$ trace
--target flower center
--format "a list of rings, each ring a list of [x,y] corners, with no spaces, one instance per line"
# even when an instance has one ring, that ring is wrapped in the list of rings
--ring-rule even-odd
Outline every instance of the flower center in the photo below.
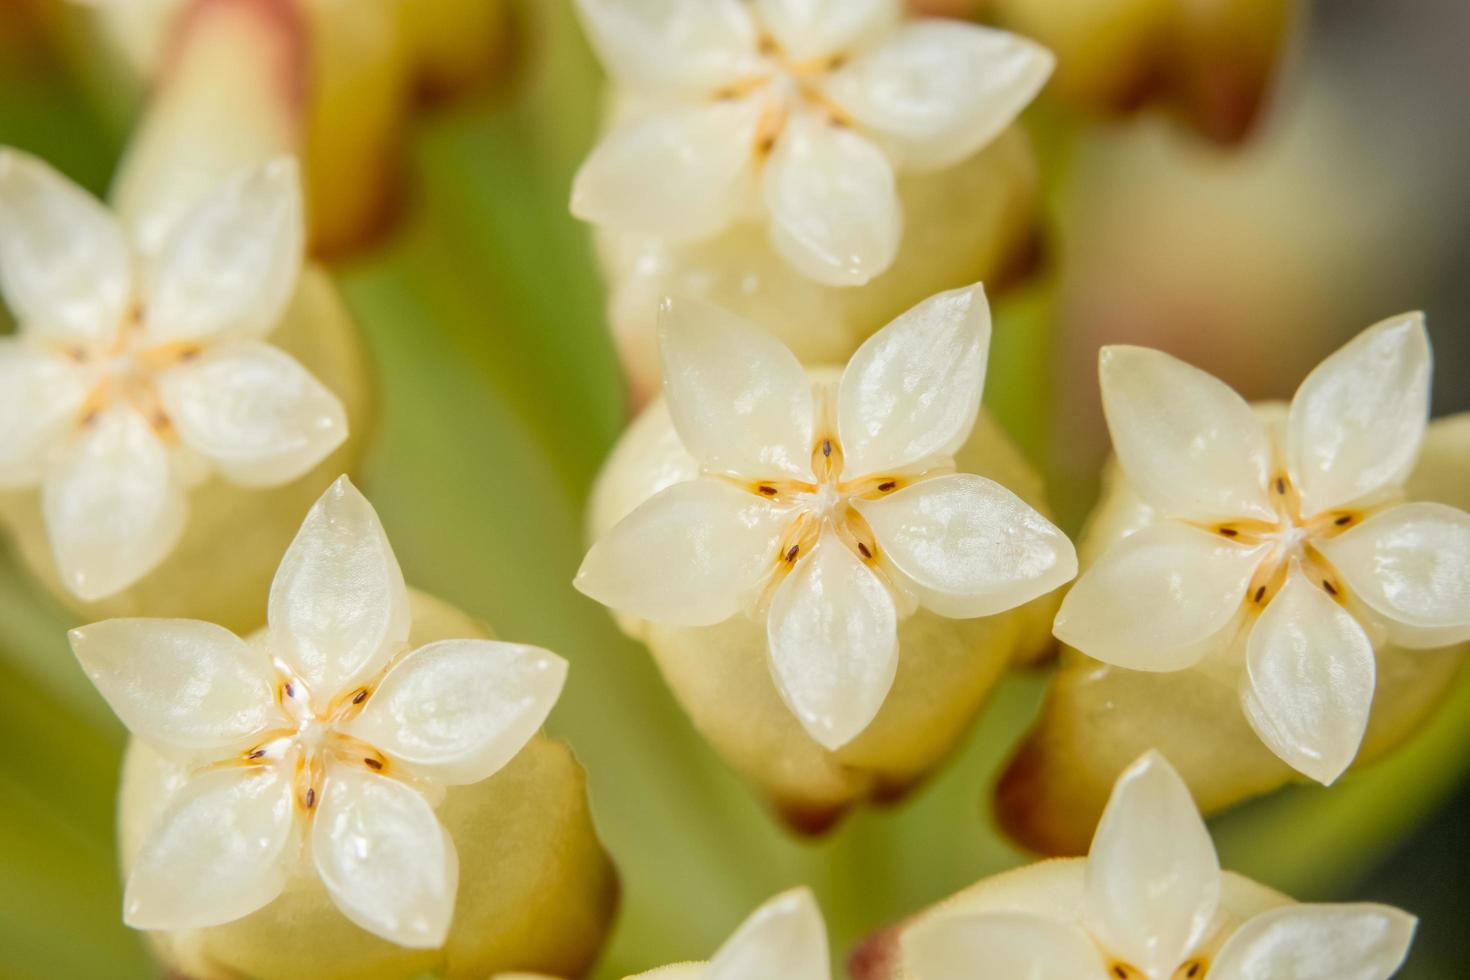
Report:
[[[773,150],[791,112],[800,103],[820,110],[833,125],[850,126],[852,121],[822,93],[818,84],[822,77],[840,68],[848,60],[845,54],[798,60],[783,51],[773,37],[766,33],[760,41],[761,63],[758,68],[739,80],[716,91],[713,98],[720,101],[743,98],[763,89],[764,110],[757,127],[756,150],[763,157]]]
[[[78,347],[66,351],[72,360],[93,373],[92,387],[78,414],[78,425],[90,425],[102,411],[119,402],[129,403],[144,417],[160,436],[172,435],[172,428],[155,386],[155,378],[163,370],[197,357],[201,350],[197,344],[179,341],[145,346],[142,339],[141,308],[135,305],[119,326],[113,342],[105,348],[89,349]]]

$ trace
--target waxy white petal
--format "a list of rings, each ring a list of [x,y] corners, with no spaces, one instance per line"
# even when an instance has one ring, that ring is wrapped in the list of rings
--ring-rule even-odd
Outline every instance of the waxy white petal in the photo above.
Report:
[[[155,567],[172,549],[182,531],[186,505],[184,495],[171,470],[169,451],[142,416],[127,405],[117,405],[96,416],[77,434],[43,484],[42,502],[47,531],[58,570],[65,585],[83,600],[95,601],[130,586]]]
[[[762,26],[771,34],[786,58],[801,62],[847,53],[880,35],[898,20],[902,12],[900,0],[754,0],[753,7]]]
[[[107,346],[116,337],[134,294],[130,254],[121,227],[103,205],[38,158],[9,148],[0,148],[0,291],[24,332],[61,343],[93,347]]]
[[[614,526],[586,555],[574,583],[579,590],[610,608],[647,619],[682,626],[707,626],[726,620],[749,603],[766,569],[776,562],[780,536],[791,516],[752,493],[718,479],[699,479],[673,485],[655,495]]]
[[[1307,516],[1368,497],[1404,481],[1416,461],[1429,414],[1430,351],[1422,314],[1412,314],[1382,322],[1367,330],[1322,362],[1302,383],[1291,404],[1286,441],[1288,461]]]
[[[1265,547],[1251,548],[1203,530],[1174,521],[1164,521],[1129,536],[1108,550],[1080,576],[1061,604],[1053,629],[1057,638],[1096,659],[1130,669],[1162,671],[1183,670],[1234,637],[1225,635],[1243,605],[1251,578],[1265,554]]]
[[[1266,911],[1248,920],[1226,941],[1209,972],[1212,980],[1389,980],[1406,958],[1417,923],[1416,918],[1388,905],[1362,904],[1294,904]]]
[[[1151,750],[1128,768],[1117,780],[1093,839],[1086,865],[1085,915],[1091,932],[1110,953],[1152,975],[1167,976],[1205,934],[1218,906],[1221,887],[1220,869],[1213,843],[1186,785],[1161,754]]]
[[[1100,352],[1099,365],[1102,398],[1116,455],[1132,489],[1167,515],[1203,521],[1251,518],[1275,522],[1276,513],[1267,488],[1271,476],[1272,452],[1267,432],[1249,405],[1236,392],[1216,378],[1163,352],[1135,346],[1108,346]]]
[[[41,477],[45,455],[63,440],[77,420],[77,414],[88,392],[87,380],[78,366],[62,355],[31,345],[12,337],[0,337],[0,488],[22,487],[38,482]]]
[[[804,887],[779,894],[756,910],[717,951],[703,971],[703,980],[753,980],[757,978],[780,978],[784,980],[830,980],[830,969],[825,924],[811,892]]]
[[[741,0],[579,0],[576,4],[590,40],[610,72],[633,87],[709,92],[739,78],[758,64],[756,28]]]
[[[813,554],[800,559],[774,593],[768,614],[767,635],[772,671],[782,698],[813,739],[834,752],[862,732],[879,712],[895,677],[898,655],[896,606],[887,588],[830,530],[824,532]]]
[[[1045,48],[1017,35],[957,21],[935,18],[908,22],[877,46],[834,73],[821,84],[824,94],[862,127],[875,132],[895,155],[900,168],[942,169],[967,158],[988,144],[1036,97],[1052,71],[1055,59]]]
[[[396,780],[339,765],[330,768],[311,834],[311,848],[317,871],[336,905],[353,923],[396,944],[417,948],[434,948],[444,944],[452,918],[458,881],[458,860],[455,846],[424,797]]]
[[[1417,502],[1401,505],[1375,515],[1340,536],[1320,543],[1320,549],[1344,578],[1352,594],[1388,621],[1395,640],[1410,646],[1442,646],[1470,639],[1470,514],[1444,504]]]
[[[902,236],[902,219],[893,169],[884,153],[867,138],[812,111],[798,111],[788,120],[764,169],[763,196],[769,215],[768,235],[777,251],[802,274],[830,286],[861,286],[885,271],[892,263]]]
[[[628,234],[644,235],[676,242],[703,239],[726,228],[748,200],[754,178],[755,142],[764,104],[758,95],[741,99],[669,108],[621,126],[601,140],[574,177],[570,207],[575,217]]]
[[[510,761],[543,724],[565,683],[567,662],[538,647],[484,640],[466,639],[434,642],[410,653],[388,673],[347,731],[402,763],[415,773],[441,783],[466,784],[488,778]]]
[[[1247,670],[1242,680],[1241,702],[1248,721],[1266,745],[1293,768],[1324,784],[1332,784],[1356,756],[1368,719],[1375,686],[1376,665],[1370,640],[1358,622],[1320,588],[1314,585],[1294,566],[1285,584],[1252,627],[1247,644]]]
[[[659,336],[664,382],[670,414],[684,446],[708,470],[755,478],[783,476],[812,480],[811,460],[814,446],[812,385],[805,370],[791,352],[770,334],[723,309],[692,299],[668,299],[660,306]]]
[[[166,411],[182,442],[214,463],[222,474],[236,483],[254,486],[280,485],[304,474],[344,441],[348,432],[345,410],[338,398],[285,352],[262,342],[248,341],[207,351],[201,356],[159,374],[156,387]]]
[[[876,536],[880,551],[918,589],[923,605],[943,615],[963,618],[992,615],[1014,607],[1055,589],[1076,576],[1077,562],[1074,546],[1059,529],[1010,491],[995,482],[973,474],[956,474],[924,480],[880,499],[854,502]]]
[[[838,399],[838,425],[847,476],[879,475],[956,451],[968,437],[980,409],[991,331],[990,313],[983,288],[979,284],[934,295],[895,319],[859,347],[843,372]]]
[[[269,595],[268,620],[272,650],[293,668],[316,697],[327,699],[375,673],[407,640],[410,625],[407,589],[391,546],[372,506],[345,476],[338,478],[312,507],[278,567]]]
[[[904,974],[923,980],[1102,980],[1106,976],[1099,954],[1086,935],[1074,925],[1023,912],[995,912],[981,915],[955,916],[943,915],[927,921],[922,920],[902,935]]]
[[[225,628],[196,620],[127,618],[108,620],[69,631],[70,645],[86,673],[125,725],[160,751],[175,757],[205,750],[223,751],[286,720],[275,704],[275,677],[267,659]]]
[[[143,332],[150,342],[193,341],[221,335],[261,336],[275,326],[294,290],[303,260],[305,225],[299,168],[294,158],[281,157],[227,181],[178,222],[149,268]]]
[[[236,920],[272,902],[280,893],[289,874],[288,850],[294,843],[294,810],[289,779],[274,767],[234,767],[197,775],[187,783],[158,820],[142,849],[128,880],[124,901],[124,921],[133,928],[168,930],[203,928]]]

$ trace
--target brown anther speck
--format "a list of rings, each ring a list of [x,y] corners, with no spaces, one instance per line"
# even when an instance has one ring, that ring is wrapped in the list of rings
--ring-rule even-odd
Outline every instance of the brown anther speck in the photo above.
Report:
[[[800,551],[800,544],[795,544],[787,551],[784,557],[787,563],[794,562]]]
[[[295,694],[293,685],[288,682],[284,686],[284,692],[287,698],[294,698]]]
[[[1239,533],[1237,529],[1225,527],[1219,529],[1219,533],[1227,537],[1236,537]]]
[[[761,139],[757,146],[757,151],[762,155],[768,155],[773,151],[776,140],[775,136],[768,136]]]
[[[760,485],[758,488],[758,492],[766,496],[775,496],[778,492],[775,487],[767,485]]]
[[[892,480],[888,480],[878,485],[878,490],[882,492],[887,492],[893,490],[896,486],[896,481]]]
[[[1253,601],[1257,603],[1261,602],[1266,591],[1266,585],[1261,585],[1256,591],[1253,597]]]
[[[1342,515],[1336,519],[1334,523],[1338,526],[1344,526],[1352,522],[1352,515]]]
[[[377,759],[369,757],[365,757],[363,761],[370,768],[376,771],[381,771],[383,768],[383,763]]]
[[[1338,596],[1339,591],[1330,580],[1323,579],[1323,588],[1330,596]]]
[[[1275,481],[1275,489],[1278,494],[1283,495],[1286,493],[1286,485],[1284,479],[1278,476]]]
[[[357,692],[352,699],[352,704],[359,704],[366,699],[368,693],[365,688]]]
[[[859,551],[864,558],[870,559],[872,558],[872,554],[869,548],[863,542],[858,542],[857,546]]]
[[[832,452],[832,447],[830,439],[824,439],[822,445],[822,452],[824,457],[830,457]]]
[[[310,809],[314,807],[316,796],[314,788],[308,788],[304,800],[304,804],[307,809]]]
[[[267,751],[263,748],[257,748],[251,752],[246,756],[247,760],[252,760],[260,758],[264,756]]]

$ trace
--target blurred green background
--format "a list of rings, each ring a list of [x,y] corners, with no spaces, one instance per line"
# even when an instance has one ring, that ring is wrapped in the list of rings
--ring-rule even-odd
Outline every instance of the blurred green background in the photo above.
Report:
[[[399,216],[380,239],[331,263],[369,343],[377,374],[380,421],[362,484],[379,509],[410,582],[490,621],[502,637],[549,646],[574,662],[570,682],[550,724],[587,765],[597,823],[623,874],[623,910],[598,975],[611,977],[709,953],[751,908],[781,888],[803,881],[817,889],[839,957],[868,931],[1000,869],[1026,861],[990,828],[985,801],[995,774],[1037,707],[1045,678],[1021,675],[1006,682],[954,760],[917,797],[893,810],[859,813],[816,844],[788,837],[694,733],[644,653],[568,585],[582,554],[581,514],[590,480],[627,419],[619,369],[602,322],[602,290],[585,231],[565,213],[569,176],[594,135],[601,78],[561,4],[531,0],[517,8],[512,58],[476,91],[422,108],[409,127]],[[1437,354],[1436,413],[1470,409],[1470,8],[1463,0],[1334,0],[1320,4],[1261,134],[1242,148],[1224,153],[1154,116],[1101,125],[1043,107],[1030,120],[1049,154],[1047,269],[1000,304],[1001,333],[1016,339],[996,352],[991,376],[1032,379],[992,385],[987,398],[1046,472],[1071,530],[1085,513],[1105,443],[1092,372],[1098,344],[1123,340],[1162,346],[1214,371],[1252,397],[1283,396],[1324,353],[1382,315],[1426,308]],[[63,638],[71,617],[33,586],[6,552],[0,559],[0,977],[125,978],[152,974],[138,938],[120,924],[112,803],[123,731],[75,665]],[[1372,898],[1405,906],[1424,920],[1405,978],[1427,980],[1470,977],[1470,788],[1470,684],[1463,680],[1444,713],[1391,762],[1349,777],[1331,791],[1295,787],[1214,822],[1225,864],[1304,899]],[[115,86],[77,36],[43,29],[28,2],[0,2],[0,141],[40,154],[95,191],[104,190],[137,108],[137,92]]]

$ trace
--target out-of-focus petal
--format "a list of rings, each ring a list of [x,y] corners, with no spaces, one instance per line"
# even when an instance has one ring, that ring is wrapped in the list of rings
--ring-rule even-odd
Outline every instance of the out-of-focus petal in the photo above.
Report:
[[[901,940],[905,973],[921,980],[1102,980],[1106,976],[1099,954],[1087,936],[1075,926],[1026,912],[995,912],[978,915],[941,915],[904,931]]]
[[[825,925],[812,893],[807,888],[798,888],[778,895],[758,908],[717,951],[703,971],[704,980],[753,980],[757,978],[780,978],[784,980],[830,980],[830,967]]]
[[[1399,968],[1406,957],[1418,921],[1414,917],[1390,906],[1363,903],[1359,904],[1296,904],[1270,910],[1251,918],[1226,941],[1210,971],[1211,980],[1388,980]]]
[[[87,394],[87,382],[78,366],[64,356],[30,345],[13,337],[0,337],[0,488],[22,487],[40,481],[45,456],[62,442],[77,419],[77,414]]]
[[[576,0],[586,31],[606,67],[622,81],[644,89],[709,92],[738,79],[758,65],[757,34],[746,4],[732,0]]]
[[[897,22],[902,13],[901,0],[754,0],[753,7],[761,24],[773,36],[785,57],[798,62],[825,58],[844,53],[873,40]]]

